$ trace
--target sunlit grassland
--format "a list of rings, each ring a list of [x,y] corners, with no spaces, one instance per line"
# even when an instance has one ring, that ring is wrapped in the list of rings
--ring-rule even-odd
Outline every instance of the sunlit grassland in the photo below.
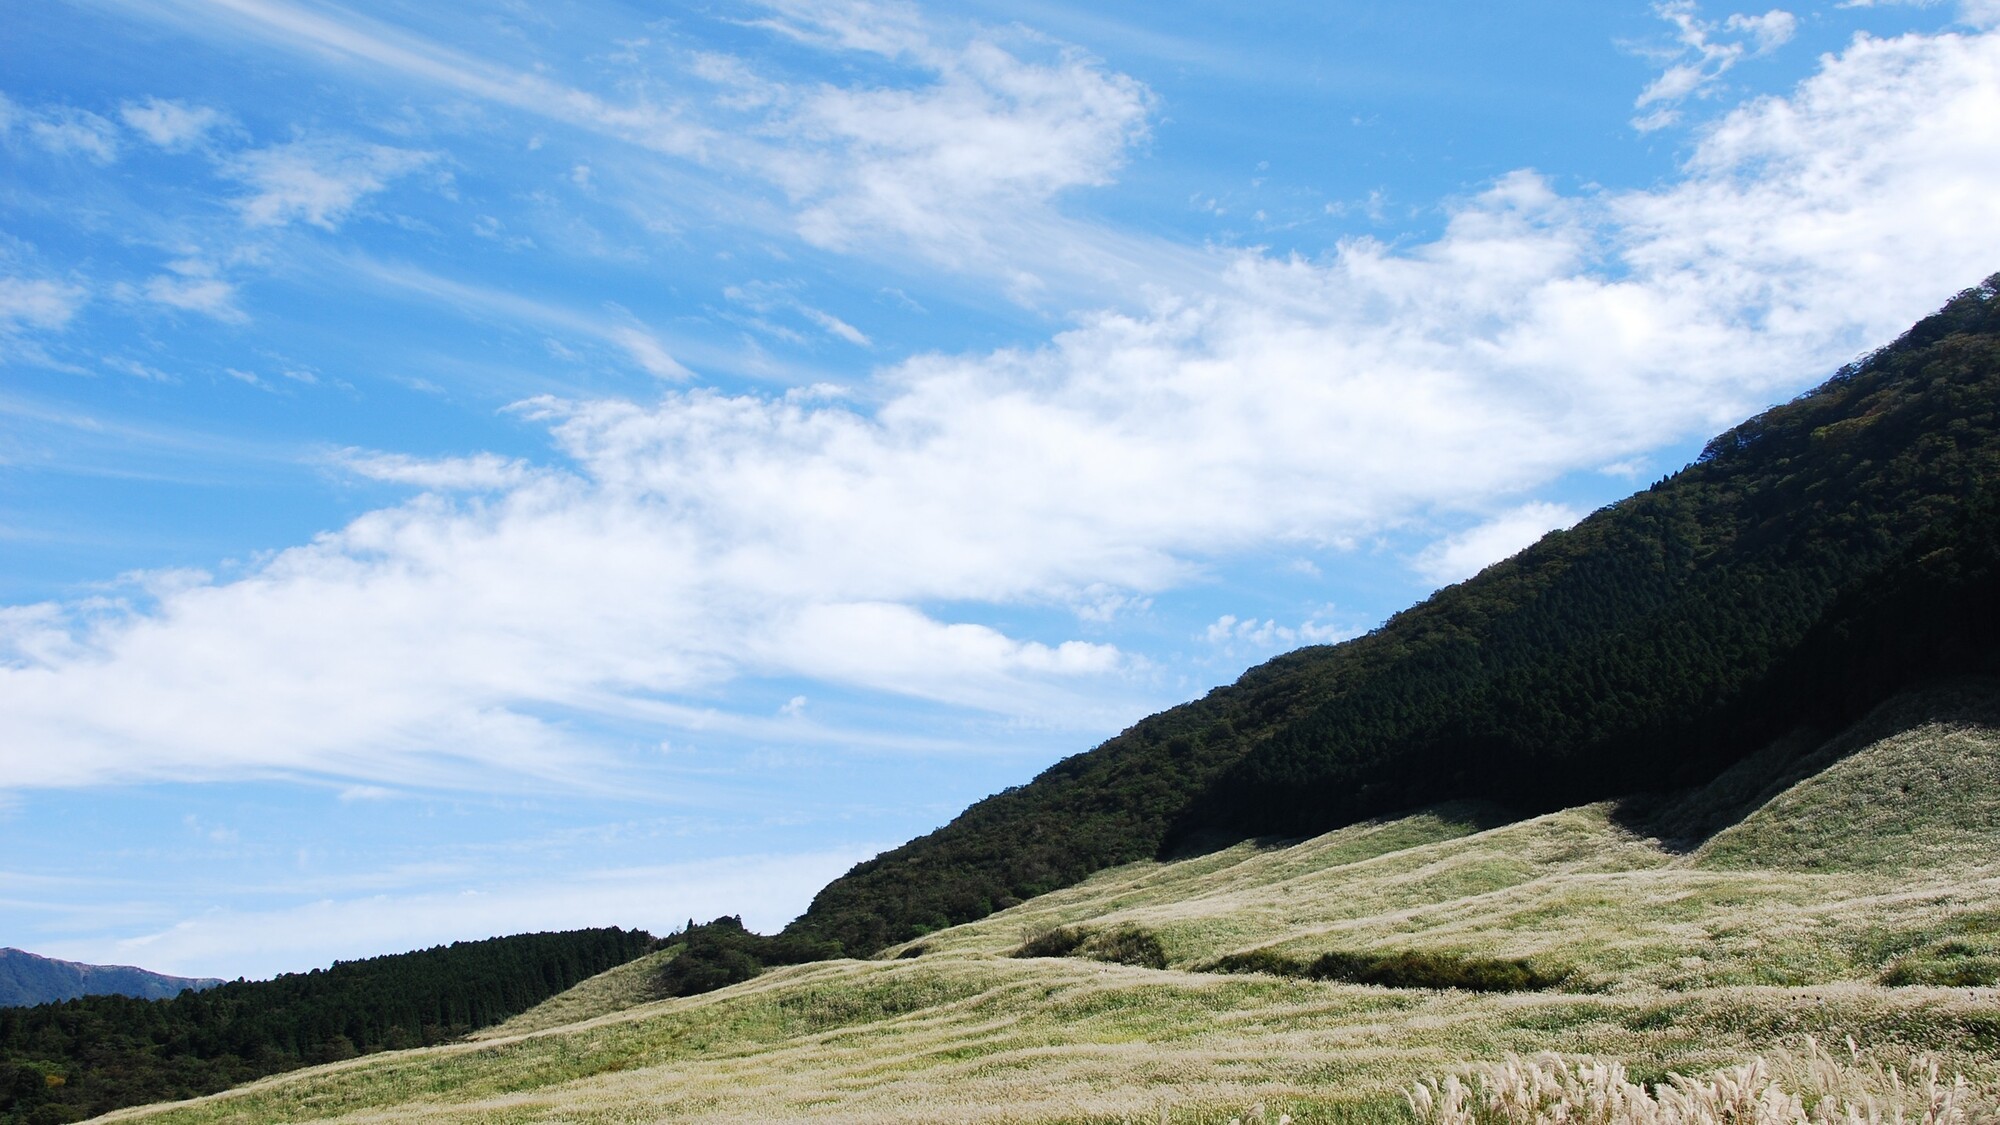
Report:
[[[1594,805],[1510,823],[1495,809],[1454,804],[1285,846],[1246,844],[1174,862],[1134,864],[867,961],[836,961],[785,969],[706,997],[649,1001],[644,964],[614,970],[471,1043],[370,1057],[280,1077],[201,1101],[122,1114],[172,1122],[464,1120],[598,1122],[673,1120],[984,1121],[1122,1120],[1224,1121],[1257,1103],[1302,1120],[1405,1121],[1402,1089],[1476,1061],[1549,1050],[1622,1059],[1642,1080],[1729,1065],[1807,1036],[1939,1052],[1946,1067],[1986,1081],[2000,1076],[2000,736],[1986,709],[1991,693],[1960,688],[1887,710],[1834,744],[1772,755],[1661,811],[1652,822],[1711,823],[1704,838],[1656,839],[1626,806]],[[1559,991],[1492,994],[1377,987],[1198,971],[1223,954],[1270,947],[1294,954],[1410,950],[1523,959],[1570,974]],[[1012,958],[1024,939],[1060,924],[1103,929],[1124,923],[1156,933],[1170,959],[1164,971],[1071,958]]]

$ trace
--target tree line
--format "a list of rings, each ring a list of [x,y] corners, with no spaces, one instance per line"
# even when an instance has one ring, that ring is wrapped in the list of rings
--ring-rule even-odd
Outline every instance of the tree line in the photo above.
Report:
[[[614,927],[464,941],[420,951],[335,963],[331,967],[259,981],[238,980],[163,1001],[96,995],[32,1007],[0,1008],[0,1123],[27,1125],[75,1121],[123,1106],[198,1096],[284,1070],[372,1052],[444,1042],[509,1018],[595,974],[624,963],[658,946],[650,933]]]

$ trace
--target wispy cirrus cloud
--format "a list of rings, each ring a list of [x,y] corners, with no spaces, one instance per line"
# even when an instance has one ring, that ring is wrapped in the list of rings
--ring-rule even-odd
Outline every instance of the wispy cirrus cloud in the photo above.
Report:
[[[644,96],[602,94],[471,56],[339,9],[310,9],[280,0],[180,0],[146,12],[156,18],[176,18],[205,34],[248,34],[335,61],[435,87],[623,143],[637,153],[732,176],[790,214],[791,233],[816,246],[875,255],[898,254],[1010,281],[1017,298],[1031,300],[1047,282],[1036,271],[1066,275],[1105,270],[1105,262],[1078,262],[1079,249],[1102,243],[1128,255],[1138,251],[1103,231],[1063,222],[1052,205],[1066,190],[1108,183],[1149,130],[1155,99],[1143,85],[1082,52],[1017,29],[942,30],[910,6],[858,2],[777,5],[757,25],[823,49],[878,54],[891,74],[844,85],[771,76],[747,59],[711,52],[688,52],[673,79],[648,74]],[[278,181],[245,206],[259,223],[284,215],[323,223],[352,200],[341,185],[366,180],[368,164],[347,153],[344,176],[288,161],[262,175]],[[759,208],[733,207],[737,221]]]
[[[80,285],[55,279],[0,276],[0,334],[27,328],[57,330],[68,324],[87,299],[87,291]]]
[[[150,97],[141,102],[125,102],[119,108],[119,118],[127,127],[155,146],[170,151],[182,151],[197,145],[226,120],[225,115],[212,107],[191,105],[177,100]]]
[[[118,158],[119,140],[117,126],[108,119],[84,109],[63,105],[36,107],[23,106],[0,93],[0,137],[18,128],[31,143],[54,156],[80,157],[104,166],[112,163]]]
[[[93,963],[143,963],[159,971],[201,975],[267,977],[283,972],[304,972],[340,960],[464,940],[468,934],[516,933],[617,924],[665,935],[691,918],[739,914],[749,926],[767,933],[785,924],[819,887],[877,849],[853,846],[805,853],[731,856],[699,862],[633,867],[602,867],[544,880],[481,880],[444,889],[397,887],[387,893],[340,899],[323,897],[299,905],[210,911],[138,936],[69,938],[51,952]]]
[[[437,154],[339,138],[312,138],[234,154],[223,161],[223,173],[250,189],[235,202],[247,226],[272,227],[299,220],[330,231],[341,223],[364,197],[384,190],[391,181],[437,160]]]
[[[1705,96],[1722,77],[1742,61],[1768,54],[1791,40],[1797,32],[1797,16],[1777,8],[1759,15],[1733,14],[1719,21],[1702,20],[1696,0],[1670,0],[1655,5],[1654,12],[1677,29],[1674,49],[1645,51],[1665,63],[1662,73],[1638,96],[1634,107],[1646,112],[1633,120],[1634,127],[1646,133],[1678,122],[1681,103],[1691,97]]]

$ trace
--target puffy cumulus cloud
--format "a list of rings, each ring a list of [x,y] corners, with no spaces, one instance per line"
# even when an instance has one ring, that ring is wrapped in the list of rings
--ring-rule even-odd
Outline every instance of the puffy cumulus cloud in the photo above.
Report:
[[[437,159],[433,153],[339,139],[309,139],[235,154],[223,163],[223,173],[249,187],[250,193],[236,201],[246,223],[253,227],[277,226],[300,220],[332,231],[364,197],[385,190],[390,182]]]
[[[1465,531],[1435,542],[1423,550],[1414,561],[1414,568],[1426,579],[1440,586],[1461,581],[1533,544],[1548,532],[1574,525],[1583,513],[1567,506],[1541,502],[1534,502],[1516,507]]]
[[[475,479],[481,492],[424,495],[274,557],[238,580],[173,583],[129,604],[39,608],[0,619],[0,753],[16,785],[305,771],[388,784],[453,784],[464,761],[546,779],[592,777],[600,753],[575,715],[653,722],[737,676],[799,677],[1045,721],[1079,713],[1081,694],[1115,689],[1132,663],[1108,644],[1006,635],[978,607],[1098,605],[1170,591],[1218,560],[1342,544],[1450,510],[1505,513],[1418,560],[1443,579],[1572,514],[1522,501],[1560,474],[1614,463],[1725,425],[1877,343],[1992,269],[2000,235],[2000,135],[2000,36],[1942,35],[1858,40],[1791,95],[1741,106],[1702,137],[1679,180],[1654,191],[1563,196],[1530,172],[1511,175],[1457,206],[1438,240],[1402,248],[1356,240],[1321,260],[1235,254],[1204,291],[1084,319],[1040,348],[908,360],[854,396],[677,391],[654,403],[536,400],[523,413],[549,427],[567,463],[517,475],[491,462],[375,462],[376,474],[440,489]],[[1275,625],[1229,621],[1223,631],[1247,644]]]

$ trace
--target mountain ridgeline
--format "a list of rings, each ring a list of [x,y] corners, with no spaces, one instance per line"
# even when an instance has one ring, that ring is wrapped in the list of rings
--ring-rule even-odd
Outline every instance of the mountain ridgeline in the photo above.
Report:
[[[49,958],[12,948],[0,948],[0,1007],[27,1006],[91,995],[115,995],[146,999],[167,999],[187,989],[201,990],[224,983],[221,979],[176,977],[129,966],[92,965]]]
[[[1093,750],[1061,761],[1027,784],[979,802],[943,828],[861,864],[822,890],[787,935],[836,941],[853,956],[981,917],[1117,864],[1253,837],[1300,837],[1436,801],[1476,797],[1529,813],[1702,782],[1787,731],[1835,729],[1901,688],[1946,674],[1995,669],[2000,626],[2000,274],[1813,391],[1717,436],[1693,465],[1405,611],[1362,639],[1284,654],[1198,700],[1148,718]]]

